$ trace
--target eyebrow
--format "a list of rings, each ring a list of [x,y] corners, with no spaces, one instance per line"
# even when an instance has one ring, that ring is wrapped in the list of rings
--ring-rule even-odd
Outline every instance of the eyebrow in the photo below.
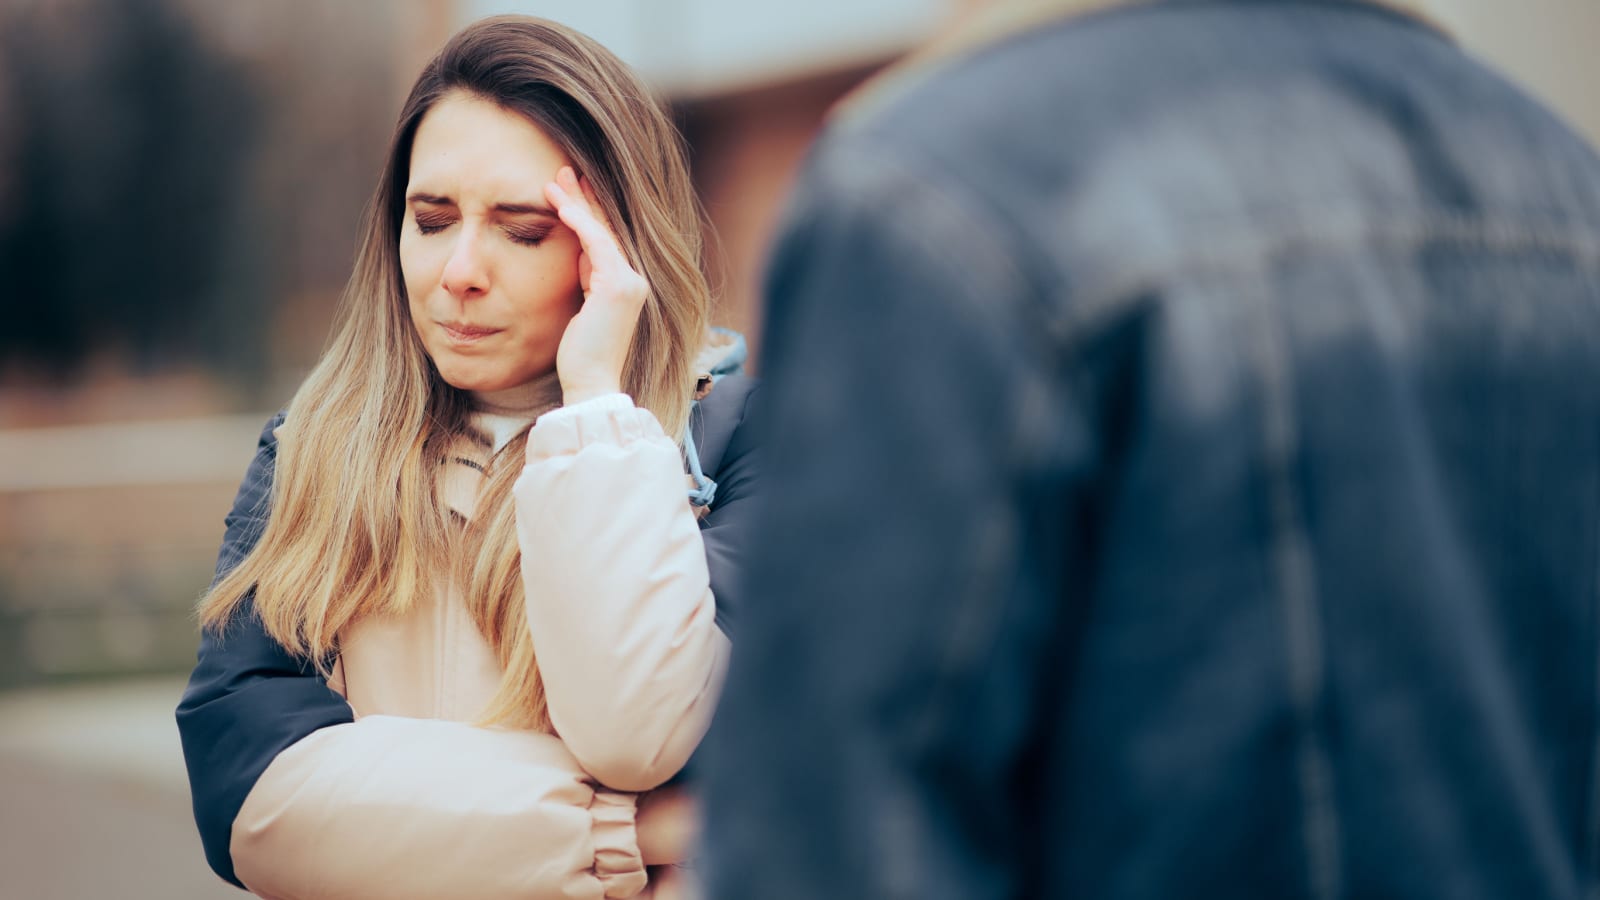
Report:
[[[497,212],[514,215],[534,214],[554,218],[558,217],[557,211],[543,204],[523,203],[498,203],[492,208]],[[419,192],[415,192],[407,196],[408,203],[420,203],[432,205],[454,205],[454,201],[448,197]]]

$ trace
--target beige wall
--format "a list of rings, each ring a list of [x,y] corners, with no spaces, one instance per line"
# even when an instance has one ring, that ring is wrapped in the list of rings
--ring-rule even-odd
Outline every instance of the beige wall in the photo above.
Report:
[[[1455,35],[1462,45],[1548,104],[1594,142],[1600,145],[1600,0],[1427,0],[1430,12]]]
[[[679,119],[692,150],[694,177],[713,232],[707,255],[717,299],[712,321],[744,333],[750,341],[750,370],[759,371],[760,279],[777,221],[795,174],[830,106],[877,68],[871,65],[678,105]]]

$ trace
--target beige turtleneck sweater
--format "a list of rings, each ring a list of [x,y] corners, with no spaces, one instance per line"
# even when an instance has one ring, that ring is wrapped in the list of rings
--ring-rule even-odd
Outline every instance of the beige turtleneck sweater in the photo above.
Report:
[[[341,638],[341,655],[333,686],[347,697],[357,715],[383,714],[470,722],[483,712],[499,686],[501,671],[492,649],[470,617],[458,585],[442,578],[433,595],[402,616],[369,617],[348,628]],[[488,448],[462,441],[447,458],[440,488],[446,506],[464,519],[472,519],[490,457],[545,414],[560,408],[561,390],[555,371],[525,385],[499,391],[473,393],[472,425],[492,442]],[[393,660],[404,658],[412,665],[395,667]],[[618,402],[597,397],[591,403]]]

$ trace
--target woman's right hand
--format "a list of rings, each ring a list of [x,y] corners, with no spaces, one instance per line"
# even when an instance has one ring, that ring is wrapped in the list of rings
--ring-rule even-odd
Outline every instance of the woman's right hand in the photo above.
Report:
[[[621,391],[623,368],[645,302],[651,292],[646,279],[631,267],[587,182],[581,183],[570,165],[559,169],[556,180],[545,185],[545,194],[563,222],[576,234],[582,247],[578,262],[579,283],[585,298],[581,308],[568,325],[559,344],[556,363],[565,405],[574,405],[592,397]]]
[[[698,806],[687,790],[680,787],[669,787],[655,790],[639,798],[635,820],[637,841],[645,865],[668,865],[689,860],[699,828]]]

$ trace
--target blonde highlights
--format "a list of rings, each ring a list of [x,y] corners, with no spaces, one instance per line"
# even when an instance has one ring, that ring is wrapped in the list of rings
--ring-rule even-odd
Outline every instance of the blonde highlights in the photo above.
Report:
[[[363,239],[329,347],[295,395],[280,431],[269,521],[255,548],[200,601],[202,627],[221,633],[254,591],[253,608],[268,633],[285,648],[326,668],[343,630],[366,616],[404,613],[449,577],[461,586],[472,616],[506,672],[484,720],[522,727],[548,727],[538,669],[527,625],[511,485],[522,465],[526,437],[518,437],[492,457],[471,521],[454,525],[439,493],[441,463],[468,434],[471,398],[440,379],[410,321],[397,251],[413,139],[419,122],[442,97],[460,90],[527,118],[563,150],[590,183],[627,259],[651,286],[623,372],[623,388],[675,437],[686,430],[694,380],[693,359],[706,333],[710,299],[702,265],[702,218],[679,134],[637,76],[599,44],[556,23],[507,15],[476,23],[455,36],[423,70],[402,109],[384,170],[367,213]]]

